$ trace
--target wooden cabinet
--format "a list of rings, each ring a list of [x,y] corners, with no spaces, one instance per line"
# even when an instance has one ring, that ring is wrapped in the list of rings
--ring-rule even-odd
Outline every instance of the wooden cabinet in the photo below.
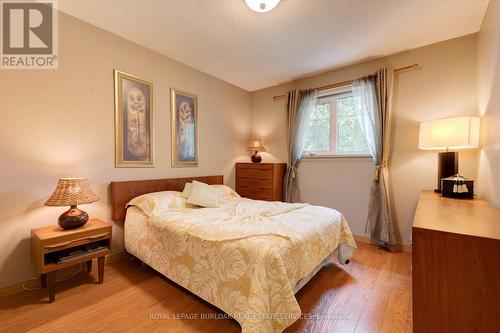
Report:
[[[500,332],[500,212],[483,200],[465,200],[446,198],[430,191],[423,191],[420,196],[412,230],[412,267],[413,327],[415,333],[452,332]]]
[[[283,183],[286,170],[286,163],[236,163],[236,192],[243,197],[257,200],[278,201],[283,201]]]
[[[90,219],[85,225],[79,228],[65,230],[57,225],[34,229],[31,230],[31,240],[32,260],[36,265],[41,275],[41,285],[45,289],[48,279],[49,301],[53,302],[55,298],[56,272],[61,269],[86,262],[87,271],[91,272],[93,259],[98,258],[99,283],[103,283],[104,271],[104,262],[105,256],[111,253],[111,247],[112,229],[111,225],[96,219]]]

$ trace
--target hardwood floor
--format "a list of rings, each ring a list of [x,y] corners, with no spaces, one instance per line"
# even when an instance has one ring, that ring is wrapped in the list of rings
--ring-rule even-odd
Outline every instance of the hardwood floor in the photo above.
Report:
[[[0,298],[0,332],[140,332],[241,332],[237,321],[225,319],[189,319],[185,317],[224,316],[219,310],[137,262],[122,261],[106,265],[104,284],[99,285],[96,271],[90,274],[82,273],[71,279],[58,283],[55,303],[48,304],[47,290],[28,291]],[[390,253],[370,245],[358,242],[358,250],[347,267],[333,262],[318,273],[296,296],[304,316],[284,332],[411,332],[411,253]]]

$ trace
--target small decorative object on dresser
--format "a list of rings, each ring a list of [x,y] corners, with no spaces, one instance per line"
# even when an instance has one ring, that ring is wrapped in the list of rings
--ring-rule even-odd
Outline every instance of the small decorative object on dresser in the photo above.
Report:
[[[236,192],[244,197],[257,200],[276,201],[283,201],[283,187],[284,175],[286,171],[286,163],[236,163]]]
[[[98,258],[98,265],[99,283],[103,283],[104,273],[104,264],[105,256],[111,253],[111,248],[112,226],[97,219],[90,219],[86,225],[79,229],[67,230],[62,230],[57,226],[52,226],[34,229],[31,230],[31,245],[32,259],[41,275],[41,284],[42,288],[47,287],[47,279],[49,290],[49,301],[53,302],[55,298],[56,272],[61,269],[86,262],[87,272],[91,273],[92,265],[92,259]]]
[[[453,176],[441,179],[441,186],[442,190],[441,192],[443,197],[460,198],[469,199],[473,199],[474,195],[474,181],[470,179],[465,178],[457,174]]]
[[[248,148],[247,147],[247,151],[251,152],[255,152],[254,153],[251,157],[251,161],[254,163],[259,163],[262,161],[262,157],[257,153],[262,152],[267,152],[267,151],[262,141],[263,140],[251,140],[251,141]]]
[[[88,214],[85,212],[77,208],[77,205],[92,203],[99,200],[99,199],[92,190],[86,178],[60,178],[56,188],[49,199],[45,203],[46,206],[70,206],[70,209],[65,212],[59,217],[58,222],[61,227],[65,229],[71,229],[80,227],[86,224],[88,220]]]

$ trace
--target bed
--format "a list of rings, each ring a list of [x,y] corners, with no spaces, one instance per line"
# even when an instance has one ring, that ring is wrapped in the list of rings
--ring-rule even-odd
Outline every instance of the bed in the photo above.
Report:
[[[216,186],[223,184],[223,176],[202,177],[139,181],[113,182],[111,188],[112,216],[114,220],[125,220],[124,239],[126,251],[171,280],[224,311],[240,323],[243,332],[280,332],[297,320],[301,314],[295,295],[328,261],[333,254],[337,255],[341,263],[346,263],[357,247],[343,215],[332,209],[302,204],[290,204],[260,201],[241,198],[235,193],[221,199],[220,207],[214,208],[185,207],[149,216],[137,206],[125,207],[131,199],[145,193],[164,191],[182,191],[185,183],[195,180]]]

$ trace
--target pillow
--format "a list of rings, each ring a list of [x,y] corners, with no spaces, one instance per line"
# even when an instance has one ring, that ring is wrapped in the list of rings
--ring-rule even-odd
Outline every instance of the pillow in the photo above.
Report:
[[[175,208],[184,208],[186,203],[185,199],[181,197],[181,192],[175,191],[165,191],[161,192],[156,192],[144,194],[134,198],[125,206],[135,206],[139,208],[149,217],[156,216]]]
[[[183,192],[181,194],[182,197],[186,199],[190,196],[189,195],[191,189],[192,183],[185,183],[185,186]]]
[[[208,185],[210,186],[218,189],[220,193],[220,199],[225,198],[223,199],[236,198],[241,198],[241,196],[237,193],[230,187],[226,185]],[[191,189],[192,183],[186,183],[183,191],[181,195],[181,196],[186,199],[190,196],[189,195]]]
[[[241,198],[241,196],[237,193],[230,187],[226,185],[210,185],[213,187],[218,189],[220,194],[219,200],[220,199],[239,198]]]
[[[220,190],[216,188],[201,182],[193,181],[191,187],[190,185],[190,190],[189,195],[186,202],[189,204],[192,204],[204,207],[213,208],[217,208],[219,205]]]

